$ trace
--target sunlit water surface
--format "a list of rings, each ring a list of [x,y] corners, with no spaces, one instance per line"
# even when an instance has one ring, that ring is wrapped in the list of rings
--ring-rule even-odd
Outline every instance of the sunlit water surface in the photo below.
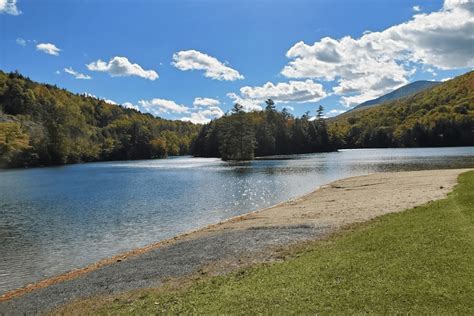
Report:
[[[157,160],[94,163],[37,169],[0,171],[0,294],[8,290],[89,264],[107,257],[241,214],[308,193],[323,184],[346,177],[377,172],[444,168],[474,167],[474,147],[457,148],[387,149],[343,150],[333,153],[288,156],[237,164],[211,159],[185,157]]]

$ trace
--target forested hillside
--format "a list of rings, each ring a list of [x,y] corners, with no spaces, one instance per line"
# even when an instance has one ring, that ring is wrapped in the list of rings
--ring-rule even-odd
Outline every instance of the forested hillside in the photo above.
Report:
[[[343,114],[330,122],[330,130],[341,137],[344,141],[344,147],[349,148],[382,147],[415,147],[468,146],[474,146],[474,70],[437,86],[408,97],[384,103],[383,105],[375,107]]]
[[[194,144],[193,154],[197,156],[210,157],[220,157],[225,160],[241,160],[252,159],[256,156],[309,153],[336,150],[340,144],[340,140],[329,132],[325,121],[322,117],[322,107],[318,112],[318,117],[313,121],[308,113],[297,119],[285,110],[281,112],[277,111],[273,102],[270,98],[264,111],[245,113],[239,104],[235,104],[231,115],[225,116],[204,126]]]
[[[272,100],[268,100],[264,111],[246,113],[238,103],[230,113],[203,126],[179,121],[166,120],[108,103],[100,99],[74,94],[50,85],[36,83],[16,73],[7,74],[0,71],[0,167],[44,166],[88,161],[161,158],[170,155],[192,154],[203,157],[220,157],[226,160],[245,160],[260,156],[307,153],[335,150],[339,148],[452,146],[474,146],[474,71],[411,96],[384,103],[383,105],[343,114],[329,121],[323,119],[323,110],[320,106],[315,119],[308,112],[301,117],[295,117],[285,110],[278,112]]]
[[[0,167],[40,166],[103,160],[140,159],[162,157],[173,155],[188,154],[191,143],[201,126],[179,121],[172,121],[156,118],[149,114],[143,114],[137,111],[110,104],[98,99],[82,95],[77,95],[50,85],[36,83],[16,73],[7,74],[0,71]]]

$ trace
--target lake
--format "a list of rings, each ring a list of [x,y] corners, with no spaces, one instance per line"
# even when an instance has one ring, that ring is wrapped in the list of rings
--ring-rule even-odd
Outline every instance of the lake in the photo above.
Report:
[[[0,171],[0,293],[61,273],[90,264],[104,258],[174,236],[178,234],[308,193],[319,186],[341,178],[377,172],[430,169],[474,167],[474,147],[452,148],[376,149],[347,150],[331,153],[285,156],[242,163],[224,162],[218,159],[185,157],[156,160],[93,163],[34,169]]]

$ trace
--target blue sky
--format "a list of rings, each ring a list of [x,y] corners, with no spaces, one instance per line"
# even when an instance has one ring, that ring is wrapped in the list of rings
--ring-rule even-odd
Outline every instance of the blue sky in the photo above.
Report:
[[[244,1],[195,0],[191,1],[113,0],[0,0],[0,69],[7,71],[17,70],[37,81],[55,84],[77,93],[87,93],[166,118],[205,122],[228,111],[235,102],[240,102],[249,110],[257,110],[268,96],[275,99],[279,108],[286,106],[298,116],[323,104],[330,117],[361,102],[376,97],[414,80],[442,80],[470,71],[474,65],[473,4],[465,0],[425,1],[396,0],[392,1],[295,0],[291,1],[250,0]]]

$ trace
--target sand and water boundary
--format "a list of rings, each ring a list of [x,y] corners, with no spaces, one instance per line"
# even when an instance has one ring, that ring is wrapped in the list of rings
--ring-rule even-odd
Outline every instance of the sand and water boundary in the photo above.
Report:
[[[327,184],[304,196],[264,209],[243,215],[184,234],[98,262],[87,267],[50,278],[4,294],[0,298],[0,314],[42,313],[74,300],[99,295],[109,295],[139,289],[158,287],[171,279],[179,279],[197,272],[225,273],[244,265],[269,260],[279,247],[291,245],[299,242],[323,238],[329,234],[347,225],[366,221],[384,214],[402,211],[435,200],[443,198],[454,188],[459,174],[471,169],[447,169],[406,172],[380,173],[343,179]]]

